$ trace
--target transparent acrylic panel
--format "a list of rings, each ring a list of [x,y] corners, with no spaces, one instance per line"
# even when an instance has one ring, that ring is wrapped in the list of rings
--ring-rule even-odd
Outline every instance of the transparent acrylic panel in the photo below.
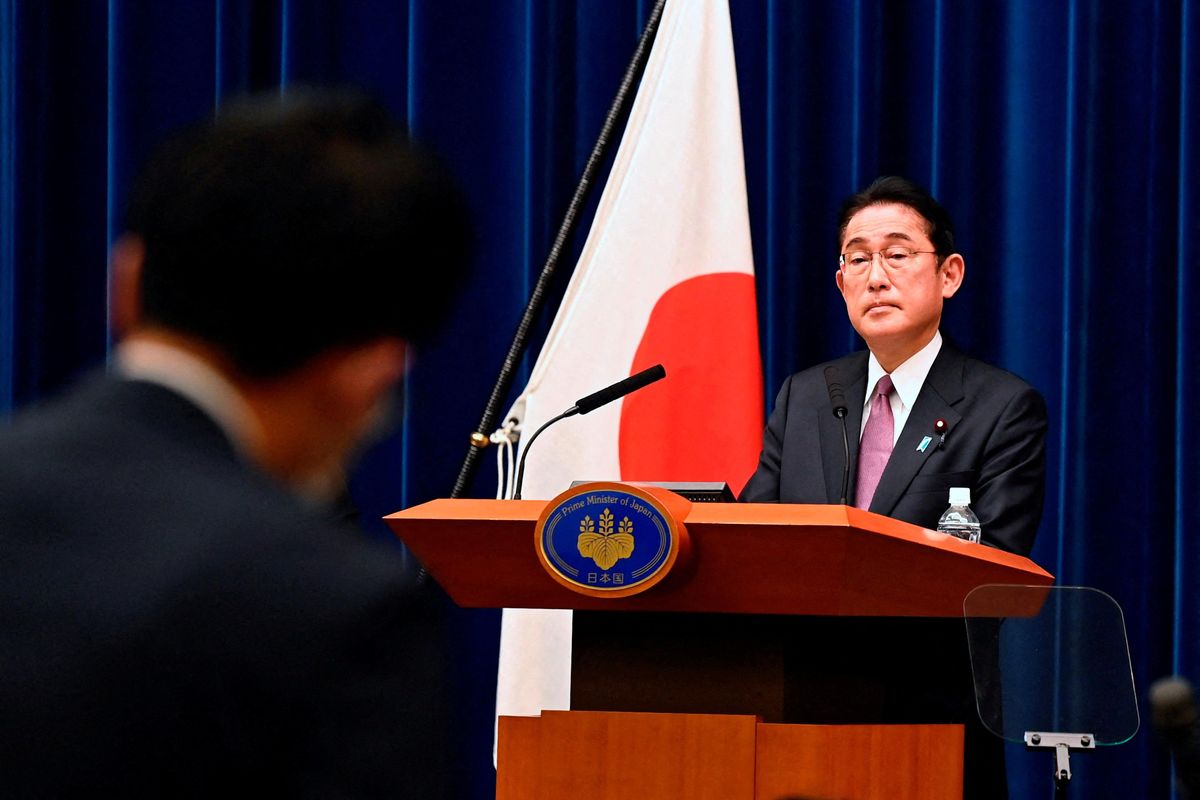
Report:
[[[992,733],[1008,741],[1023,742],[1024,732],[1090,733],[1098,746],[1123,744],[1139,730],[1139,715],[1123,617],[1120,607],[1107,593],[1085,587],[987,585],[975,588],[963,602],[978,710],[983,723]]]

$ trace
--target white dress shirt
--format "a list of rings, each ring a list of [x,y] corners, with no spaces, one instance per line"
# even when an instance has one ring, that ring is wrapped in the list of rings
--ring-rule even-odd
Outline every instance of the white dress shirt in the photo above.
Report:
[[[893,433],[893,447],[899,438],[907,419],[942,345],[942,337],[938,331],[929,343],[899,366],[891,373],[894,389],[889,398],[894,420]],[[876,385],[885,372],[875,355],[871,352],[868,363],[867,384],[860,434],[860,439],[869,417],[871,403]]]

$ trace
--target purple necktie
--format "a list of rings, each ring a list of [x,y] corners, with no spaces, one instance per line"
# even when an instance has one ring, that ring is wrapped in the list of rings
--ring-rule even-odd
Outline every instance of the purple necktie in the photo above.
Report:
[[[893,448],[894,420],[889,397],[893,387],[892,379],[886,374],[879,379],[871,402],[870,413],[861,438],[858,463],[855,505],[861,509],[868,509],[870,505]]]

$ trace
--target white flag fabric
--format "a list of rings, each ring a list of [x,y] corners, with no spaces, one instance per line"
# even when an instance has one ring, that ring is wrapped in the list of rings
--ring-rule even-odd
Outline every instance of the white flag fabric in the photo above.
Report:
[[[509,416],[520,419],[524,443],[542,423],[573,405],[581,397],[658,362],[666,367],[666,379],[589,414],[565,420],[543,432],[527,461],[522,497],[546,500],[567,489],[573,480],[650,480],[727,481],[738,492],[756,466],[762,435],[762,382],[737,85],[727,0],[671,0],[667,4],[626,128],[583,251],[529,382]],[[535,715],[544,709],[567,709],[570,697],[571,611],[506,610],[503,618],[497,700],[497,715]]]

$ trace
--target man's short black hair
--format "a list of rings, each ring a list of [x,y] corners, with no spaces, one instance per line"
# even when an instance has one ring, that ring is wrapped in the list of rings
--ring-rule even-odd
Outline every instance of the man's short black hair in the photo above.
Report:
[[[265,378],[288,373],[323,351],[392,336],[419,342],[439,324],[464,276],[471,248],[465,203],[445,171],[414,145],[382,106],[355,91],[308,92],[248,98],[225,106],[215,117],[175,136],[155,153],[132,190],[126,228],[144,240],[146,256],[140,293],[145,321],[200,338],[215,347],[246,375]]]
[[[842,206],[838,230],[838,246],[840,251],[847,227],[852,217],[860,211],[870,206],[886,204],[897,204],[910,207],[926,220],[928,228],[927,233],[936,251],[939,264],[945,258],[955,252],[953,224],[948,213],[927,190],[906,178],[895,176],[884,176],[877,179],[865,189],[849,197]]]

